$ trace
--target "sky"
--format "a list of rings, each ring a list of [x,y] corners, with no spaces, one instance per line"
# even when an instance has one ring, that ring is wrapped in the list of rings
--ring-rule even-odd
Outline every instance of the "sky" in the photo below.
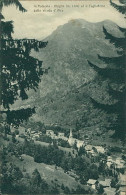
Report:
[[[95,22],[100,22],[106,20],[110,20],[122,27],[126,27],[126,23],[123,15],[119,13],[109,4],[109,0],[101,0],[97,1],[91,0],[80,1],[75,1],[25,1],[21,1],[22,5],[27,9],[27,12],[23,13],[14,7],[16,6],[11,6],[3,8],[2,12],[4,16],[6,21],[10,20],[14,21],[14,32],[13,37],[16,38],[33,38],[42,40],[43,39],[50,35],[59,25],[62,25],[73,19],[84,19],[90,22],[97,23]],[[54,11],[52,12],[43,12],[42,10],[44,9],[48,10],[50,9]],[[34,10],[39,10],[37,9],[41,10],[41,12],[34,12]],[[45,6],[49,6],[49,8],[44,8],[42,7],[47,7]],[[56,5],[58,7],[53,7]],[[79,4],[79,9],[78,7]]]

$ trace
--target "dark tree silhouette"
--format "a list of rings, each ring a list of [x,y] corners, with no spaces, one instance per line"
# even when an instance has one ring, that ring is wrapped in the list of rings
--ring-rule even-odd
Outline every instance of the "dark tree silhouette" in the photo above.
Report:
[[[123,38],[115,37],[108,32],[104,27],[103,31],[105,35],[105,38],[109,40],[111,42],[110,43],[114,44],[117,49],[117,52],[118,56],[116,57],[108,57],[98,56],[99,59],[106,64],[106,68],[101,68],[94,64],[88,61],[89,65],[94,69],[103,80],[108,79],[108,95],[114,99],[116,101],[113,104],[107,103],[106,104],[97,102],[96,100],[92,99],[92,101],[95,107],[103,110],[108,113],[115,113],[117,117],[117,118],[114,124],[110,126],[110,130],[111,129],[115,130],[115,136],[117,137],[124,138],[126,133],[125,129],[126,125],[126,119],[125,121],[126,113],[126,85],[125,87],[126,81],[126,71],[125,67],[126,53],[126,29],[118,27],[121,32],[123,32],[124,36]]]
[[[14,31],[13,21],[3,21],[4,19],[3,15],[1,13],[0,30],[1,28],[0,55],[1,59],[0,63],[0,84],[1,82],[0,91],[0,98],[1,110],[1,114],[6,114],[6,123],[9,125],[19,126],[22,121],[23,123],[23,120],[27,120],[34,112],[35,114],[35,108],[25,107],[21,109],[17,109],[13,110],[10,109],[10,105],[13,105],[16,100],[20,98],[23,100],[28,99],[28,89],[32,89],[36,91],[41,80],[41,76],[43,75],[44,71],[42,68],[42,61],[39,60],[31,56],[30,55],[31,50],[33,49],[38,52],[40,48],[42,48],[46,47],[47,43],[47,42],[38,41],[34,39],[16,39],[16,40],[12,38],[12,34]],[[4,0],[0,1],[0,11],[2,11],[3,6],[8,6],[13,4],[20,10],[18,11],[26,12],[26,9],[22,7],[21,3],[17,0]]]
[[[19,11],[25,12],[28,11],[24,8],[23,7],[19,1],[17,0],[1,0],[0,3],[0,12],[2,10],[3,6],[6,6],[15,5],[17,9],[18,7]]]
[[[115,3],[111,0],[110,1],[110,5],[113,7],[119,12],[123,14],[126,14],[126,1],[124,0],[119,0],[119,3],[123,5],[119,5]]]

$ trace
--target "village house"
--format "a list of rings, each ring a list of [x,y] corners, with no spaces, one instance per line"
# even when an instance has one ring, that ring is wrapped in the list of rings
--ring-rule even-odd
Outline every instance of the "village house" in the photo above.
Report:
[[[98,153],[100,153],[104,154],[105,153],[105,149],[101,146],[94,146],[96,149]]]
[[[125,161],[121,159],[123,158],[119,157],[118,158],[114,157],[108,156],[107,159],[107,166],[110,168],[111,165],[114,164],[116,169],[117,167],[119,169],[124,167]]]
[[[104,189],[104,194],[107,195],[115,195],[116,193],[116,188],[107,187],[105,188]]]
[[[91,145],[87,145],[86,144],[85,149],[87,153],[93,155],[91,156],[96,156],[97,155],[93,148],[95,148]]]
[[[126,187],[122,186],[124,187],[120,187],[118,191],[117,190],[116,195],[126,195]]]
[[[67,141],[68,139],[69,138],[65,137],[64,133],[59,132],[57,138],[57,139],[61,139]]]
[[[35,131],[31,131],[31,134],[35,134],[37,132]]]
[[[84,141],[80,140],[76,140],[77,142],[77,148],[81,148],[80,147],[84,146]]]
[[[119,158],[116,158],[115,162],[116,168],[123,168],[125,163],[124,159],[123,161],[121,157],[117,157]]]
[[[111,179],[106,179],[103,181],[99,181],[99,184],[102,185],[103,189],[104,188],[110,187],[111,181]]]
[[[84,139],[87,141],[90,139],[87,137]]]
[[[94,189],[96,189],[97,180],[91,179],[90,178],[87,182],[87,186],[88,185]]]
[[[68,141],[69,145],[72,146],[76,143],[77,145],[76,139],[74,138],[69,138]]]
[[[28,128],[27,130],[27,134],[28,132],[30,135],[31,131],[31,128]]]
[[[114,162],[111,156],[108,156],[107,159],[107,165],[110,169],[110,167]]]
[[[37,133],[36,132],[33,136],[33,137],[38,138],[41,136]]]
[[[20,138],[19,137],[19,135],[16,135],[16,139]]]
[[[58,137],[62,137],[60,138],[64,137],[64,133],[59,132],[58,135]]]
[[[87,153],[91,151],[92,151],[93,146],[91,145],[87,145],[86,144],[85,149],[87,152]]]
[[[93,150],[91,150],[90,153],[92,156],[97,156],[96,152]]]
[[[55,134],[53,130],[46,130],[46,135],[49,136],[53,139],[54,139],[56,135]]]
[[[124,174],[125,175],[121,174],[119,176],[119,180],[118,185],[121,187],[125,187],[126,189],[126,175]]]

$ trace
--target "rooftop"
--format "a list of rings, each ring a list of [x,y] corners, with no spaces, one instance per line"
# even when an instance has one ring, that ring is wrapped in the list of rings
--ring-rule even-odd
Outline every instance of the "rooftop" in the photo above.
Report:
[[[104,189],[105,193],[109,195],[114,195],[116,190],[117,189],[113,188],[108,187]]]
[[[91,179],[90,178],[87,182],[87,184],[91,184],[91,185],[95,184],[97,180]]]
[[[46,132],[55,132],[52,130],[46,130]]]
[[[99,185],[100,184],[104,187],[109,187],[111,182],[111,179],[106,179],[103,181],[99,181]]]
[[[124,192],[126,192],[126,187],[121,187],[120,186],[119,191]]]
[[[121,181],[125,181],[126,183],[126,175],[120,174],[120,179]]]
[[[59,131],[58,135],[63,135],[64,137],[64,133],[60,132]]]
[[[86,148],[85,149],[89,151],[92,150],[92,145],[88,145],[84,147]]]
[[[96,148],[98,152],[103,153],[105,152],[104,148],[101,146],[95,146],[95,148]]]
[[[120,180],[118,183],[119,185],[124,186],[126,187],[126,180],[124,181]]]

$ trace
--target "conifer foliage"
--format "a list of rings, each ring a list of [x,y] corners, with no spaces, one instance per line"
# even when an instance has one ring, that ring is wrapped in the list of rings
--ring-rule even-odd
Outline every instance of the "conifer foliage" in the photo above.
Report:
[[[38,41],[34,39],[13,39],[12,34],[14,31],[13,21],[4,21],[4,18],[1,13],[1,20],[0,24],[1,30],[0,53],[1,61],[1,68],[0,73],[1,71],[0,79],[1,83],[0,90],[0,94],[1,114],[6,113],[7,118],[6,122],[10,125],[19,126],[22,121],[23,123],[23,120],[27,120],[34,112],[35,114],[35,108],[29,108],[31,107],[12,110],[10,109],[10,105],[13,105],[16,100],[20,98],[23,100],[28,99],[28,95],[27,93],[29,89],[37,90],[35,89],[37,89],[42,76],[44,72],[42,68],[42,61],[39,60],[31,56],[30,55],[31,50],[33,49],[38,52],[40,48],[42,48],[46,47],[47,43],[47,42]],[[21,4],[18,0],[2,0],[0,3],[0,10],[2,11],[3,6],[15,5],[21,12],[26,12],[26,10]]]
[[[124,139],[126,134],[126,29],[118,26],[119,30],[123,33],[123,37],[117,37],[108,32],[106,28],[104,27],[103,26],[103,31],[105,35],[105,39],[109,40],[110,43],[114,45],[117,50],[117,57],[110,57],[102,56],[98,55],[98,57],[101,61],[101,62],[106,64],[106,68],[101,68],[94,64],[89,61],[88,62],[90,66],[94,69],[103,80],[107,79],[109,80],[108,85],[108,92],[109,96],[113,98],[116,102],[113,104],[107,103],[109,104],[102,104],[98,102],[91,98],[92,101],[95,107],[103,110],[108,113],[115,113],[117,117],[116,121],[115,123],[111,125],[110,129],[116,130],[114,136],[119,138]],[[110,0],[110,5],[115,8],[118,12],[125,15],[126,13],[126,1],[124,0],[119,0],[120,5]]]
[[[106,64],[106,68],[102,68],[90,62],[88,62],[90,66],[94,69],[103,80],[108,79],[108,94],[114,101],[113,105],[108,102],[108,104],[100,103],[92,99],[94,106],[98,108],[103,110],[108,113],[115,113],[117,117],[116,122],[109,128],[115,130],[115,136],[117,137],[124,138],[126,131],[125,132],[126,124],[126,119],[125,121],[126,115],[126,84],[126,71],[125,67],[126,57],[126,29],[118,27],[121,32],[122,32],[124,36],[122,38],[116,37],[111,34],[103,27],[103,31],[105,35],[105,38],[108,39],[111,44],[114,44],[117,50],[117,57],[107,57],[98,55],[98,58],[102,61],[100,62]]]
[[[126,1],[124,0],[119,0],[119,2],[121,5],[115,3],[111,0],[110,1],[110,5],[116,9],[118,11],[123,14],[126,14]]]

